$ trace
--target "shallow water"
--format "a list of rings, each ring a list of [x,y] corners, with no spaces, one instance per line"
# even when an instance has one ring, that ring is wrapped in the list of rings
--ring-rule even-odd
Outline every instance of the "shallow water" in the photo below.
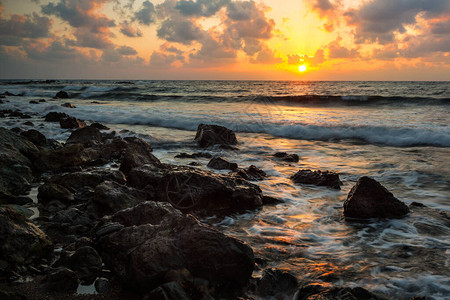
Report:
[[[277,83],[272,85],[255,82],[228,82],[224,85],[208,82],[139,82],[119,85],[106,82],[100,83],[64,82],[49,86],[1,86],[0,91],[33,91],[21,97],[7,97],[10,102],[2,104],[0,108],[15,108],[43,115],[51,111],[62,111],[83,119],[102,122],[123,136],[136,135],[149,141],[154,146],[154,154],[164,162],[176,164],[187,164],[193,160],[174,158],[179,152],[200,152],[193,140],[198,123],[211,123],[223,125],[238,131],[239,151],[208,150],[211,154],[220,156],[243,167],[256,165],[270,176],[258,183],[266,194],[280,198],[284,203],[244,214],[230,216],[223,219],[211,218],[202,220],[250,244],[267,266],[290,270],[303,282],[315,282],[326,286],[337,285],[361,286],[384,294],[392,299],[403,299],[419,295],[443,299],[450,293],[450,225],[448,219],[430,209],[414,208],[408,216],[400,220],[372,220],[365,223],[348,223],[342,217],[342,205],[349,191],[359,177],[366,175],[375,178],[406,204],[416,201],[438,210],[450,212],[450,107],[446,101],[450,84],[428,83],[395,84],[391,83],[315,83],[307,84]],[[289,178],[300,169],[327,170],[338,172],[343,183],[341,191],[306,185],[296,185]],[[302,96],[308,91],[316,95],[337,95],[349,98],[356,97],[361,104],[346,105],[341,102],[324,104],[273,102],[273,96]],[[45,123],[36,115],[31,120],[42,133],[64,141],[70,133],[59,128],[58,124]],[[76,98],[68,100],[51,100],[37,105],[27,103],[32,99],[39,99],[47,94],[52,96],[60,89],[78,92]],[[299,154],[299,163],[287,163],[274,160],[271,154],[282,151]],[[2,120],[1,126],[26,128],[22,123],[27,120]],[[159,99],[150,101],[136,100],[146,94],[158,94]],[[62,108],[60,103],[70,102],[76,105],[75,109]],[[369,101],[374,96],[392,97],[374,103]],[[269,101],[257,99],[260,94],[272,96]],[[199,159],[204,169],[209,160]],[[178,96],[167,100],[160,95]],[[239,95],[247,100],[236,100]],[[105,101],[105,92],[111,97]],[[212,96],[222,97],[219,102]],[[202,97],[200,102],[195,96]]]

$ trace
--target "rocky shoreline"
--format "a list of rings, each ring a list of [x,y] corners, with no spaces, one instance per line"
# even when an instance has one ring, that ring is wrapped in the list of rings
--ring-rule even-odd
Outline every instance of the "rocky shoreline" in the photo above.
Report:
[[[268,268],[264,269],[260,278],[251,277],[258,260],[248,245],[197,220],[206,216],[225,216],[280,203],[281,200],[264,195],[259,186],[249,181],[262,180],[267,174],[254,166],[244,169],[219,157],[210,157],[201,151],[206,147],[216,146],[237,151],[238,141],[234,132],[221,126],[200,124],[195,138],[200,151],[192,154],[180,153],[179,157],[193,159],[200,157],[210,158],[210,170],[165,164],[152,154],[152,145],[137,137],[121,138],[102,124],[82,121],[63,113],[52,112],[42,117],[44,122],[59,122],[61,127],[72,132],[64,144],[43,135],[37,130],[7,129],[0,127],[0,255],[0,298],[12,299],[255,299],[272,297],[283,299],[385,299],[362,288],[328,288],[316,285],[299,285],[297,279],[285,271]],[[349,221],[368,218],[400,218],[408,214],[409,208],[373,179],[363,176],[353,188],[344,204],[344,217]],[[299,170],[291,179],[298,184],[310,184],[339,189],[341,184],[338,174],[326,171]],[[27,119],[27,114],[18,111],[0,110],[0,119],[16,118]],[[291,162],[299,161],[296,154],[276,153],[273,158]],[[80,284],[92,287],[96,294],[82,295],[76,293]],[[27,195],[32,188],[37,188],[37,203]],[[40,209],[38,217],[28,208],[36,206]],[[216,170],[231,170],[227,174],[213,172]]]

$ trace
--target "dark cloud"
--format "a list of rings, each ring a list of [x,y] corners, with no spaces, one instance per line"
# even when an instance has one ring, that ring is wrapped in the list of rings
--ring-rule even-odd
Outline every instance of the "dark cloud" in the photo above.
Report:
[[[28,57],[34,60],[39,61],[54,61],[69,60],[73,61],[79,59],[86,58],[82,54],[73,47],[69,46],[64,40],[59,39],[52,42],[48,45],[39,42],[35,43],[31,42],[27,42],[23,44],[23,49],[26,53]]]
[[[190,0],[179,0],[176,5],[175,8],[179,10],[182,15],[189,16],[200,16],[209,17],[215,15],[221,8],[230,3],[231,0],[198,0],[194,1]]]
[[[431,24],[431,32],[432,34],[441,35],[441,34],[445,35],[449,35],[450,33],[450,18],[442,20],[441,20]]]
[[[130,56],[137,55],[137,51],[133,48],[128,46],[121,46],[116,49],[118,53],[124,56]]]
[[[161,53],[163,52],[153,52],[151,56],[149,64],[152,67],[167,67],[171,66],[174,62],[178,61],[182,63],[184,62],[184,56],[180,55]]]
[[[34,12],[31,16],[27,15],[12,15],[9,20],[0,19],[0,37],[5,38],[17,39],[24,38],[39,38],[48,37],[50,28],[52,23],[50,19],[46,17],[42,17],[35,13]]]
[[[149,25],[155,22],[156,20],[156,13],[154,5],[149,1],[144,1],[140,10],[135,13],[135,18],[140,24],[145,25]]]
[[[170,42],[176,42],[188,45],[197,40],[201,40],[204,36],[204,31],[196,24],[192,21],[184,19],[177,19],[168,19],[162,22],[160,27],[157,31],[157,36]]]
[[[216,40],[216,39],[209,35],[208,34],[201,42],[202,45],[200,50],[195,53],[190,55],[191,59],[207,61],[212,62],[210,61],[215,61],[219,62],[225,60],[235,59],[237,56],[236,50],[227,48],[223,46],[223,44],[220,40]]]
[[[131,26],[127,23],[122,23],[120,28],[120,32],[124,35],[128,37],[142,37],[143,35],[139,28],[136,28]]]
[[[333,4],[328,0],[315,0],[312,5],[313,9],[319,12],[319,15],[323,16],[327,15],[327,13],[335,8]]]
[[[75,29],[74,35],[76,38],[75,46],[84,47],[99,49],[104,49],[113,47],[114,45],[107,36],[110,34],[92,32],[86,29],[82,28]]]
[[[446,0],[415,0],[403,1],[381,0],[374,0],[364,4],[357,9],[350,10],[344,13],[348,24],[355,27],[355,39],[356,43],[376,43],[385,44],[394,41],[394,32],[405,33],[405,25],[416,23],[416,15],[421,14],[426,18],[430,18],[438,16],[444,12],[449,12],[450,6],[450,1]]]
[[[48,15],[54,15],[59,17],[63,20],[68,22],[72,27],[79,28],[88,28],[94,32],[100,32],[104,28],[113,27],[115,26],[115,22],[104,15],[95,11],[109,0],[61,0],[56,3],[52,3],[42,6],[42,12]]]

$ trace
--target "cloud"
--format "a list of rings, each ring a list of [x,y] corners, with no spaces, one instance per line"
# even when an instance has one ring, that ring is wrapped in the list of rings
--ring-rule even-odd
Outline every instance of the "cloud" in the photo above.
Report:
[[[42,6],[42,12],[48,15],[54,15],[59,17],[63,20],[68,22],[72,27],[79,28],[88,28],[93,32],[100,32],[102,28],[115,27],[115,22],[104,15],[97,12],[108,0],[61,0],[57,3],[52,3]]]
[[[140,10],[135,13],[135,20],[137,20],[140,24],[145,25],[149,25],[155,22],[156,20],[156,12],[153,4],[149,1],[144,1]]]
[[[167,67],[171,66],[174,62],[178,61],[183,63],[185,58],[181,55],[172,54],[168,54],[156,51],[152,53],[149,64],[152,67]]]
[[[120,32],[124,35],[128,37],[142,37],[143,35],[139,28],[135,28],[129,25],[129,24],[125,22],[121,24],[120,28]]]
[[[85,47],[99,49],[104,49],[113,47],[115,45],[109,40],[108,36],[110,35],[107,31],[106,33],[100,32],[92,32],[87,29],[83,28],[79,28],[75,30],[74,35],[76,38],[76,42],[73,44],[80,47]]]
[[[314,0],[312,4],[313,9],[317,11],[318,12],[320,16],[324,17],[325,16],[331,11],[336,8],[334,6],[329,0]]]
[[[405,25],[416,24],[416,18],[420,13],[426,18],[430,18],[438,16],[445,12],[449,13],[450,5],[450,1],[446,0],[432,0],[434,1],[424,0],[394,1],[388,0],[376,0],[367,2],[356,9],[351,9],[344,14],[348,25],[355,27],[355,39],[356,43],[373,43],[386,44],[394,41],[394,32],[405,33]]]
[[[187,16],[194,16],[198,17],[201,16],[206,17],[210,17],[214,15],[223,7],[230,3],[231,0],[198,0],[194,1],[190,0],[179,0],[176,5],[175,8],[180,11],[181,14]]]
[[[68,45],[63,39],[58,39],[53,41],[48,44],[43,42],[25,42],[23,45],[23,49],[29,58],[38,61],[57,61],[68,60],[75,61],[81,59],[87,60],[87,58],[75,48]]]
[[[345,47],[341,45],[342,38],[339,36],[336,40],[328,44],[329,53],[328,55],[330,59],[347,58],[352,58],[356,57],[360,54],[359,53],[357,49],[350,49]]]
[[[196,24],[192,21],[184,19],[173,18],[163,21],[160,27],[157,31],[157,36],[170,42],[174,42],[181,43],[187,45],[191,44],[194,41],[202,39],[204,36],[204,31]]]
[[[293,65],[298,65],[305,64],[305,63],[311,66],[315,66],[319,65],[324,62],[325,62],[325,54],[323,49],[319,49],[315,52],[314,56],[295,54],[286,56],[288,57],[287,63]]]
[[[47,37],[50,35],[49,31],[52,24],[51,20],[49,18],[40,16],[34,12],[32,15],[12,15],[9,20],[0,19],[0,39],[14,41],[19,42],[23,38],[40,38]]]
[[[202,46],[200,50],[195,53],[190,55],[190,59],[201,60],[208,62],[218,62],[222,63],[225,59],[227,61],[234,60],[237,56],[236,50],[225,47],[220,39],[215,38],[211,35],[207,35],[201,42]]]
[[[249,62],[256,64],[276,64],[281,63],[283,62],[282,58],[276,56],[274,52],[268,47],[264,45],[261,51],[259,51],[255,58],[251,58]]]
[[[133,48],[128,46],[121,46],[116,49],[118,53],[124,56],[130,56],[137,55],[137,51]]]

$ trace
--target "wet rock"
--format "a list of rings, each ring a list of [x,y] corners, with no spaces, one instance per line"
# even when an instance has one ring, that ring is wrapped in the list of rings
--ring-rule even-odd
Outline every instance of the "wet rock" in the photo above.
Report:
[[[212,125],[200,124],[198,127],[195,139],[198,142],[199,146],[204,148],[218,144],[221,145],[235,145],[238,143],[234,132],[224,127],[216,125]]]
[[[259,187],[233,174],[219,174],[209,171],[205,171],[190,167],[183,167],[167,166],[160,168],[154,166],[147,165],[133,169],[128,176],[128,182],[130,186],[141,189],[149,185],[153,187],[156,192],[155,199],[158,201],[169,202],[175,207],[185,212],[194,212],[198,215],[214,215],[212,214],[225,215],[231,213],[240,212],[261,207],[263,203],[263,196]]]
[[[66,142],[68,144],[73,144],[94,145],[99,144],[102,140],[102,135],[100,131],[95,127],[89,126],[87,127],[81,128],[74,131],[69,137]]]
[[[126,183],[126,179],[123,173],[119,171],[115,170],[94,170],[92,171],[68,173],[53,176],[49,180],[49,182],[55,183],[63,186],[68,189],[79,190],[86,187],[94,188],[101,183],[107,180],[116,182],[122,185]]]
[[[60,185],[52,183],[45,183],[38,188],[38,195],[37,195],[39,202],[45,205],[53,201],[59,201],[69,206],[74,199],[73,194],[64,187]]]
[[[50,292],[62,292],[68,294],[75,293],[78,287],[79,281],[76,274],[71,270],[67,268],[61,268],[57,269],[45,277],[43,284],[44,289]]]
[[[14,149],[27,158],[32,160],[38,157],[39,153],[39,149],[33,144],[23,137],[13,132],[2,127],[0,127],[0,145],[4,148]]]
[[[350,191],[344,204],[344,216],[347,218],[363,219],[370,218],[399,218],[407,214],[409,210],[407,206],[396,198],[384,187],[374,179],[365,176],[360,178],[354,187]]]
[[[39,104],[39,102],[34,100],[29,101],[30,104]]]
[[[310,184],[318,186],[325,186],[330,187],[336,189],[340,189],[341,182],[337,173],[327,171],[323,171],[317,170],[319,171],[305,170],[300,170],[290,178],[296,183],[306,184]]]
[[[31,121],[27,121],[23,123],[26,127],[27,126],[34,127],[34,123],[31,122]]]
[[[288,162],[298,162],[299,160],[299,156],[296,154],[289,154],[285,152],[278,152],[280,153],[275,153],[273,156],[283,161]]]
[[[12,195],[0,192],[0,204],[10,204],[21,205],[25,205],[33,203],[33,201],[31,198],[24,196],[12,196]]]
[[[65,103],[60,105],[63,107],[70,108],[75,108],[77,107],[70,103]]]
[[[110,181],[106,181],[96,186],[95,193],[93,201],[96,206],[99,216],[103,216],[107,214],[111,214],[120,210],[134,206],[143,201],[139,196],[141,196],[138,191],[132,188]]]
[[[88,217],[87,213],[80,210],[74,207],[71,207],[66,210],[63,210],[56,213],[51,219],[54,223],[65,224],[67,224],[71,226],[75,226],[79,225],[83,226],[92,227],[92,220]]]
[[[148,221],[152,223],[141,224],[135,222],[136,226],[127,227],[102,237],[98,242],[103,260],[117,277],[124,283],[145,292],[150,291],[165,283],[167,274],[174,270],[187,269],[193,276],[206,279],[217,289],[224,285],[231,290],[239,289],[247,284],[253,271],[254,259],[251,248],[239,241],[223,234],[211,227],[201,224],[192,216],[179,214],[179,212],[172,212],[167,208],[165,216],[162,209],[152,215],[160,216],[152,220],[142,219],[141,206],[129,210],[127,220],[134,219],[130,216],[136,212],[143,223]]]
[[[135,138],[125,138],[128,144],[124,154],[120,168],[120,171],[127,175],[134,168],[142,166],[147,164],[156,165],[161,165],[161,162],[151,153],[153,150],[150,144],[145,141],[141,139]]]
[[[191,299],[179,283],[175,282],[170,282],[164,284],[153,290],[144,297],[144,300],[170,300],[174,299],[181,300],[189,300]]]
[[[212,158],[212,155],[210,153],[204,152],[196,152],[198,153],[189,154],[185,153],[181,153],[175,156],[175,158],[190,159],[204,158],[208,158],[208,159]]]
[[[261,170],[255,166],[253,165],[250,166],[250,167],[246,169],[242,169],[237,172],[238,175],[247,180],[259,181],[264,179],[267,175],[263,170]]]
[[[92,127],[96,128],[100,130],[108,130],[110,129],[106,126],[100,123],[96,122],[93,123],[89,126]]]
[[[94,165],[98,162],[101,157],[101,153],[100,149],[96,149],[91,147],[86,147],[81,144],[69,144],[62,148],[58,149],[45,149],[41,151],[40,157],[36,160],[34,164],[35,168],[41,171],[54,170],[90,165]]]
[[[36,226],[30,222],[29,222],[27,218],[7,207],[0,207],[0,257],[6,261],[18,264],[27,264],[32,262],[37,259],[47,255],[51,252],[53,248],[52,243],[48,237]]]
[[[35,145],[38,146],[44,146],[47,144],[47,140],[45,136],[37,130],[31,129],[32,130],[25,131],[20,134],[20,135],[25,137],[26,138]]]
[[[102,261],[99,255],[96,250],[89,246],[85,246],[77,249],[75,253],[68,258],[70,268],[80,274],[80,279],[82,279],[90,277],[95,279],[100,271],[102,266]]]
[[[211,159],[207,166],[210,168],[216,169],[219,170],[236,170],[238,167],[239,166],[235,163],[231,163],[225,160],[220,157],[216,157]]]
[[[59,121],[60,125],[61,128],[66,129],[82,128],[86,127],[86,123],[85,122],[74,117],[71,117],[69,116],[65,118],[61,118]]]
[[[69,96],[67,92],[63,91],[59,91],[55,96],[56,99],[65,99],[69,98]]]
[[[257,295],[264,297],[270,296],[274,296],[278,294],[288,295],[296,289],[298,288],[298,281],[296,277],[287,272],[281,270],[273,269],[266,269],[263,274],[261,278],[257,283],[256,291]]]
[[[60,120],[65,119],[71,117],[65,113],[55,112],[50,112],[44,117],[46,122],[60,122]]]
[[[123,155],[128,145],[126,141],[119,137],[117,137],[110,139],[106,139],[101,145],[101,152],[102,156],[106,161],[110,161],[116,159],[120,159]],[[105,139],[105,137],[102,138]]]
[[[94,285],[95,287],[96,292],[100,294],[104,294],[108,292],[110,288],[110,283],[108,279],[101,277],[96,280]]]

